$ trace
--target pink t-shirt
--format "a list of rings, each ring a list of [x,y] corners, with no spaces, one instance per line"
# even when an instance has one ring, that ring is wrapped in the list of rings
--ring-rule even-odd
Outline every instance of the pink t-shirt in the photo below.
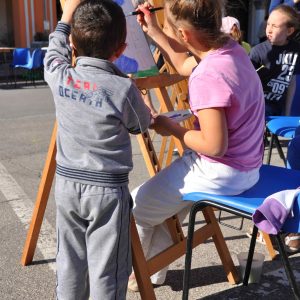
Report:
[[[264,111],[264,97],[261,82],[249,58],[242,47],[231,39],[225,46],[208,54],[199,64],[194,70],[189,79],[189,89],[190,105],[194,114],[197,115],[197,111],[206,108],[223,107],[226,115],[228,131],[228,147],[227,151],[223,157],[210,157],[199,154],[203,158],[212,161],[220,162],[242,171],[250,170],[261,166],[263,153]]]

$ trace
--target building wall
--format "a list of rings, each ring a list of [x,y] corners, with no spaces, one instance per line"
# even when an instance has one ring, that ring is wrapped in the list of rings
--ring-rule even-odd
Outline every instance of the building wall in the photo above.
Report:
[[[15,47],[26,47],[26,30],[24,9],[25,9],[23,0],[17,0],[13,1],[13,21],[14,33]]]
[[[0,0],[0,29],[1,27],[0,36],[0,46],[13,46],[14,44],[13,32],[12,11],[12,1],[10,0]]]
[[[45,40],[50,32],[54,30],[57,22],[57,11],[60,15],[59,7],[61,2],[65,0],[0,0],[0,46],[31,47],[35,38],[39,40],[43,39]],[[259,25],[262,21],[264,16],[266,7],[268,6],[269,0],[227,0],[227,15],[231,15],[237,17],[241,23],[241,27],[245,34],[244,38],[249,41],[252,45],[257,43],[257,36]]]
[[[56,7],[56,0],[13,0],[12,3],[13,18],[14,40],[15,41],[14,46],[17,47],[31,47],[35,39],[41,40],[41,39],[45,40],[50,32],[53,31],[54,27],[57,22]]]
[[[6,10],[6,1],[0,1],[0,28],[3,28],[4,30],[0,32],[0,45],[5,45],[5,42],[7,34],[7,25]]]

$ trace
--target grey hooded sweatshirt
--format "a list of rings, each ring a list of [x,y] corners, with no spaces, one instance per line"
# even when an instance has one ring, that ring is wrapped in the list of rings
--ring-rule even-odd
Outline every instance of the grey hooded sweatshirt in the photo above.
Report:
[[[56,161],[57,165],[56,173],[72,181],[101,186],[116,186],[128,184],[128,173],[133,169],[132,156],[132,151],[129,133],[136,134],[143,132],[149,127],[151,118],[149,109],[145,105],[138,89],[132,80],[125,75],[112,63],[106,60],[88,57],[77,57],[76,66],[72,68],[71,61],[71,49],[69,43],[70,26],[60,21],[56,29],[49,37],[49,46],[44,61],[44,69],[45,79],[51,88],[55,103],[56,116],[58,124]]]

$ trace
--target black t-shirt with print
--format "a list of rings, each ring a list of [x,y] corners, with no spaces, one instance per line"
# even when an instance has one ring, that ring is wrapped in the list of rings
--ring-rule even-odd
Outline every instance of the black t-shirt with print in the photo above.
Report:
[[[300,74],[300,60],[299,56],[300,52],[300,44],[292,40],[287,45],[281,46],[273,46],[268,40],[257,45],[251,49],[250,58],[260,77],[263,87],[266,104],[266,115],[280,115],[284,113],[285,104],[287,95],[287,91],[292,77],[295,74]]]

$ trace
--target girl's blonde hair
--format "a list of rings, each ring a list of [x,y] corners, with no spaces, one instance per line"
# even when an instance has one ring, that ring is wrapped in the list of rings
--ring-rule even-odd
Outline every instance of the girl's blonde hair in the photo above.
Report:
[[[233,26],[230,34],[232,38],[240,44],[242,43],[242,33],[241,31],[235,23]]]
[[[221,31],[222,22],[223,2],[222,0],[165,0],[165,2],[169,4],[170,10],[176,21],[182,20],[186,21],[190,24],[197,30],[201,31],[203,37],[203,41],[209,47],[213,47],[218,46],[223,44],[227,41],[228,37]]]
[[[287,27],[292,27],[296,29],[294,30],[298,30],[299,28],[299,16],[297,12],[293,7],[283,4],[273,8],[275,9],[271,12],[278,11],[282,13],[288,17]]]

